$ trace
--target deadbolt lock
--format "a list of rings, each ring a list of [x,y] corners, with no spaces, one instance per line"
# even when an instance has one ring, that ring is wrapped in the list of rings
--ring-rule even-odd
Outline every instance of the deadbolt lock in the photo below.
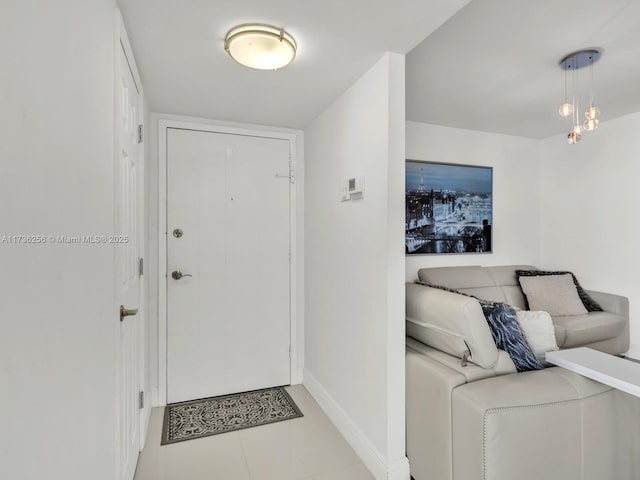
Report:
[[[176,238],[181,238],[183,235],[183,230],[178,228],[173,230],[173,236]]]

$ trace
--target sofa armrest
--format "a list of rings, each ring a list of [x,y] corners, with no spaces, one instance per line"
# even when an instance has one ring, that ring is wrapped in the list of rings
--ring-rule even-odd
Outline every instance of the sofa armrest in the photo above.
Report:
[[[586,293],[590,296],[602,307],[604,311],[617,314],[629,319],[629,302],[627,297],[603,292],[586,290]]]
[[[425,344],[461,359],[465,356],[465,352],[469,351],[470,355],[469,360],[479,366],[486,368],[493,368],[498,360],[498,351],[480,305],[476,299],[466,296],[422,285],[407,283],[406,288],[406,307],[407,335]]]

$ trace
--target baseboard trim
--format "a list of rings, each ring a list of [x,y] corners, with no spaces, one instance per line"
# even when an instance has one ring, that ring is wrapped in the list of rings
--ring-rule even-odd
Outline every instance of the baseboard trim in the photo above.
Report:
[[[302,384],[303,382],[303,374],[304,368],[302,367],[296,367],[298,368],[294,369],[292,373],[291,384],[294,385]]]
[[[149,405],[144,407],[144,408],[140,410],[141,414],[141,419],[140,446],[140,450],[142,450],[146,444],[148,436],[148,432],[150,423],[152,405]]]
[[[406,456],[392,462],[388,467],[388,480],[410,480],[410,467],[409,462]]]
[[[368,469],[377,480],[410,480],[408,459],[404,457],[387,464],[384,458],[369,439],[351,419],[317,380],[308,370],[304,368],[303,384],[322,409]]]

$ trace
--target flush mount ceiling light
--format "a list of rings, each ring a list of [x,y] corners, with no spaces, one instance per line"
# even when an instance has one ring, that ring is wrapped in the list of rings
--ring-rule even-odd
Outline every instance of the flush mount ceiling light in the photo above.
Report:
[[[227,33],[224,47],[226,52],[239,63],[251,68],[263,70],[276,70],[286,66],[293,61],[296,55],[297,46],[293,37],[281,28],[260,24],[244,24],[235,27]]]
[[[601,55],[601,51],[594,49],[585,49],[570,54],[564,57],[560,62],[560,66],[565,72],[565,99],[558,109],[560,116],[569,118],[571,123],[571,129],[567,136],[567,142],[570,144],[576,144],[582,137],[583,131],[591,131],[598,128],[600,111],[594,104],[594,63],[600,59]],[[585,119],[583,123],[580,119],[579,114],[578,70],[585,67],[589,67],[590,71],[590,84],[589,105],[585,112]],[[571,72],[571,102],[568,101],[567,90],[567,82],[568,72]]]

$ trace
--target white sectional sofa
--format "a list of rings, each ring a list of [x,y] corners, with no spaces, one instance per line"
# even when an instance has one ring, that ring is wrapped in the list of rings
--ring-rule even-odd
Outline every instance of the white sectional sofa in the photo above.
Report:
[[[406,287],[407,345],[407,452],[414,480],[634,480],[640,477],[640,400],[636,398],[558,367],[518,373],[508,354],[496,347],[478,299],[420,284],[408,283]],[[567,318],[553,317],[556,339],[560,348],[587,346],[612,354],[621,354],[629,348],[628,300],[622,296],[587,291],[605,310]],[[527,306],[515,274],[515,270],[532,270],[532,266],[513,265],[497,267],[450,267],[421,269],[418,277],[424,282],[457,290],[486,300],[501,301],[519,308]]]

